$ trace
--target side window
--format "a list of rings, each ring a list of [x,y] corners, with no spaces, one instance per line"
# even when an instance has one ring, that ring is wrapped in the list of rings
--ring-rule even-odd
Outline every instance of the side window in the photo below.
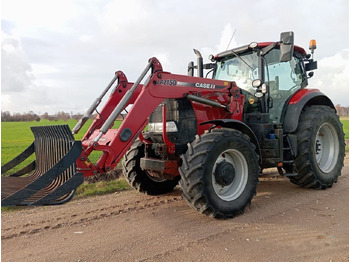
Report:
[[[270,118],[273,123],[280,123],[281,119],[281,115],[284,107],[289,97],[301,88],[303,80],[303,76],[300,61],[297,57],[293,57],[291,61],[285,62],[279,62],[279,50],[275,49],[266,55],[267,68],[265,71],[265,79],[268,83],[270,91],[270,96],[272,99],[270,111]]]
[[[269,83],[273,86],[271,91],[281,90],[284,91],[290,90],[290,93],[294,93],[293,91],[300,88],[303,80],[302,75],[302,71],[299,59],[294,56],[291,61],[285,62],[279,62],[278,56],[279,52],[278,50],[274,50],[266,56],[268,66],[265,72],[265,79],[268,79]]]

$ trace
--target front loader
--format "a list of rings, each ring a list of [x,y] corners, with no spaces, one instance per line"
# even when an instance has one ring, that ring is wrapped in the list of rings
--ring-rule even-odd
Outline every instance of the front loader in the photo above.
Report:
[[[77,186],[83,182],[83,177],[104,173],[114,169],[119,161],[123,159],[123,173],[130,184],[138,191],[153,195],[163,194],[172,191],[176,185],[180,184],[184,197],[191,207],[203,214],[218,218],[232,217],[243,212],[255,195],[259,177],[264,168],[276,167],[281,175],[288,177],[293,183],[309,188],[324,189],[332,186],[340,174],[345,153],[345,143],[341,124],[330,99],[318,90],[306,88],[314,72],[306,73],[317,68],[317,62],[313,60],[314,42],[310,47],[313,56],[306,54],[305,50],[294,45],[294,32],[284,32],[278,42],[254,43],[210,56],[211,63],[205,64],[199,51],[195,50],[197,57],[197,66],[192,61],[188,66],[188,75],[178,75],[163,71],[162,66],[155,57],[149,59],[148,64],[135,83],[129,83],[123,71],[117,71],[111,82],[90,107],[71,132],[68,126],[56,126],[32,128],[36,140],[27,150],[1,168],[4,174],[32,153],[36,154],[36,160],[31,164],[7,177],[2,177],[2,206],[60,204],[71,199]],[[86,121],[97,108],[105,94],[113,87],[111,94],[84,136],[81,141],[75,141],[73,135],[77,134]],[[119,115],[125,110],[129,111],[118,129],[112,128]],[[101,155],[95,164],[88,159],[93,151],[100,151]],[[203,78],[204,70],[209,70],[210,78]]]

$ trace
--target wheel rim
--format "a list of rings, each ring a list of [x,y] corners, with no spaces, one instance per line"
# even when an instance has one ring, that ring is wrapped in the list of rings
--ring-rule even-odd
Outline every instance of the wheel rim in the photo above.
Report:
[[[153,176],[148,173],[148,171],[146,171],[147,177],[151,180],[155,182],[160,183],[165,181],[168,179]]]
[[[337,162],[338,158],[339,146],[339,142],[338,135],[335,129],[332,125],[328,123],[323,123],[325,124],[321,125],[317,132],[315,143],[315,156],[318,166],[322,172],[326,173],[330,173],[334,168]]]
[[[212,184],[215,192],[217,196],[223,200],[227,201],[231,201],[237,199],[243,192],[246,186],[248,179],[248,165],[244,155],[240,152],[234,149],[229,149],[231,150],[227,150],[220,154],[215,163],[212,170]],[[234,177],[232,182],[227,185],[223,185],[218,183],[215,177],[215,171],[218,165],[223,162],[229,162],[233,167],[235,171]]]

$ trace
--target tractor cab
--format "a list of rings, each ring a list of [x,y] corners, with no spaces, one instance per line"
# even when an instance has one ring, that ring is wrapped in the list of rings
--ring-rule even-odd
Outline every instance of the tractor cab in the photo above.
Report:
[[[213,78],[222,80],[233,81],[241,88],[242,92],[245,96],[245,113],[252,113],[256,112],[269,113],[270,122],[274,124],[281,124],[283,121],[283,112],[290,98],[301,89],[307,87],[308,79],[313,75],[306,72],[317,68],[317,63],[307,55],[304,49],[293,44],[293,32],[281,33],[281,41],[277,42],[252,43],[248,45],[223,52],[211,57],[212,62],[216,62],[216,66],[213,74]],[[313,47],[309,46],[312,51],[317,47],[313,41]]]

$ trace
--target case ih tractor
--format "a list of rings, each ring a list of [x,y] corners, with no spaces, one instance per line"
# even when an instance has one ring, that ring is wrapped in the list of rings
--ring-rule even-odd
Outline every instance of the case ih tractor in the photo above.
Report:
[[[307,188],[324,189],[331,187],[341,173],[345,151],[345,145],[342,127],[331,100],[317,89],[307,89],[308,81],[317,67],[317,62],[313,60],[313,53],[316,48],[315,41],[311,41],[310,49],[312,54],[307,54],[303,48],[294,45],[294,32],[284,32],[278,42],[254,43],[210,56],[211,63],[205,65],[201,55],[196,49],[197,65],[191,62],[188,67],[188,75],[178,75],[163,71],[161,63],[153,56],[135,83],[129,83],[123,71],[117,71],[111,82],[90,107],[72,131],[66,126],[32,127],[35,139],[32,145],[20,155],[2,167],[2,174],[8,171],[34,152],[37,158],[34,162],[9,176],[2,176],[2,206],[61,204],[71,199],[77,187],[83,182],[83,178],[111,171],[123,157],[123,172],[132,187],[141,192],[154,195],[170,192],[179,183],[189,205],[199,212],[217,218],[233,217],[243,212],[256,193],[259,176],[264,168],[277,167],[280,174],[289,178],[291,182]],[[113,87],[110,96],[81,141],[75,141],[74,137],[97,107],[107,92]],[[112,128],[119,114],[132,107],[118,129]],[[100,156],[95,164],[88,159],[93,151],[100,151]],[[208,70],[207,77],[203,77],[203,70]]]

